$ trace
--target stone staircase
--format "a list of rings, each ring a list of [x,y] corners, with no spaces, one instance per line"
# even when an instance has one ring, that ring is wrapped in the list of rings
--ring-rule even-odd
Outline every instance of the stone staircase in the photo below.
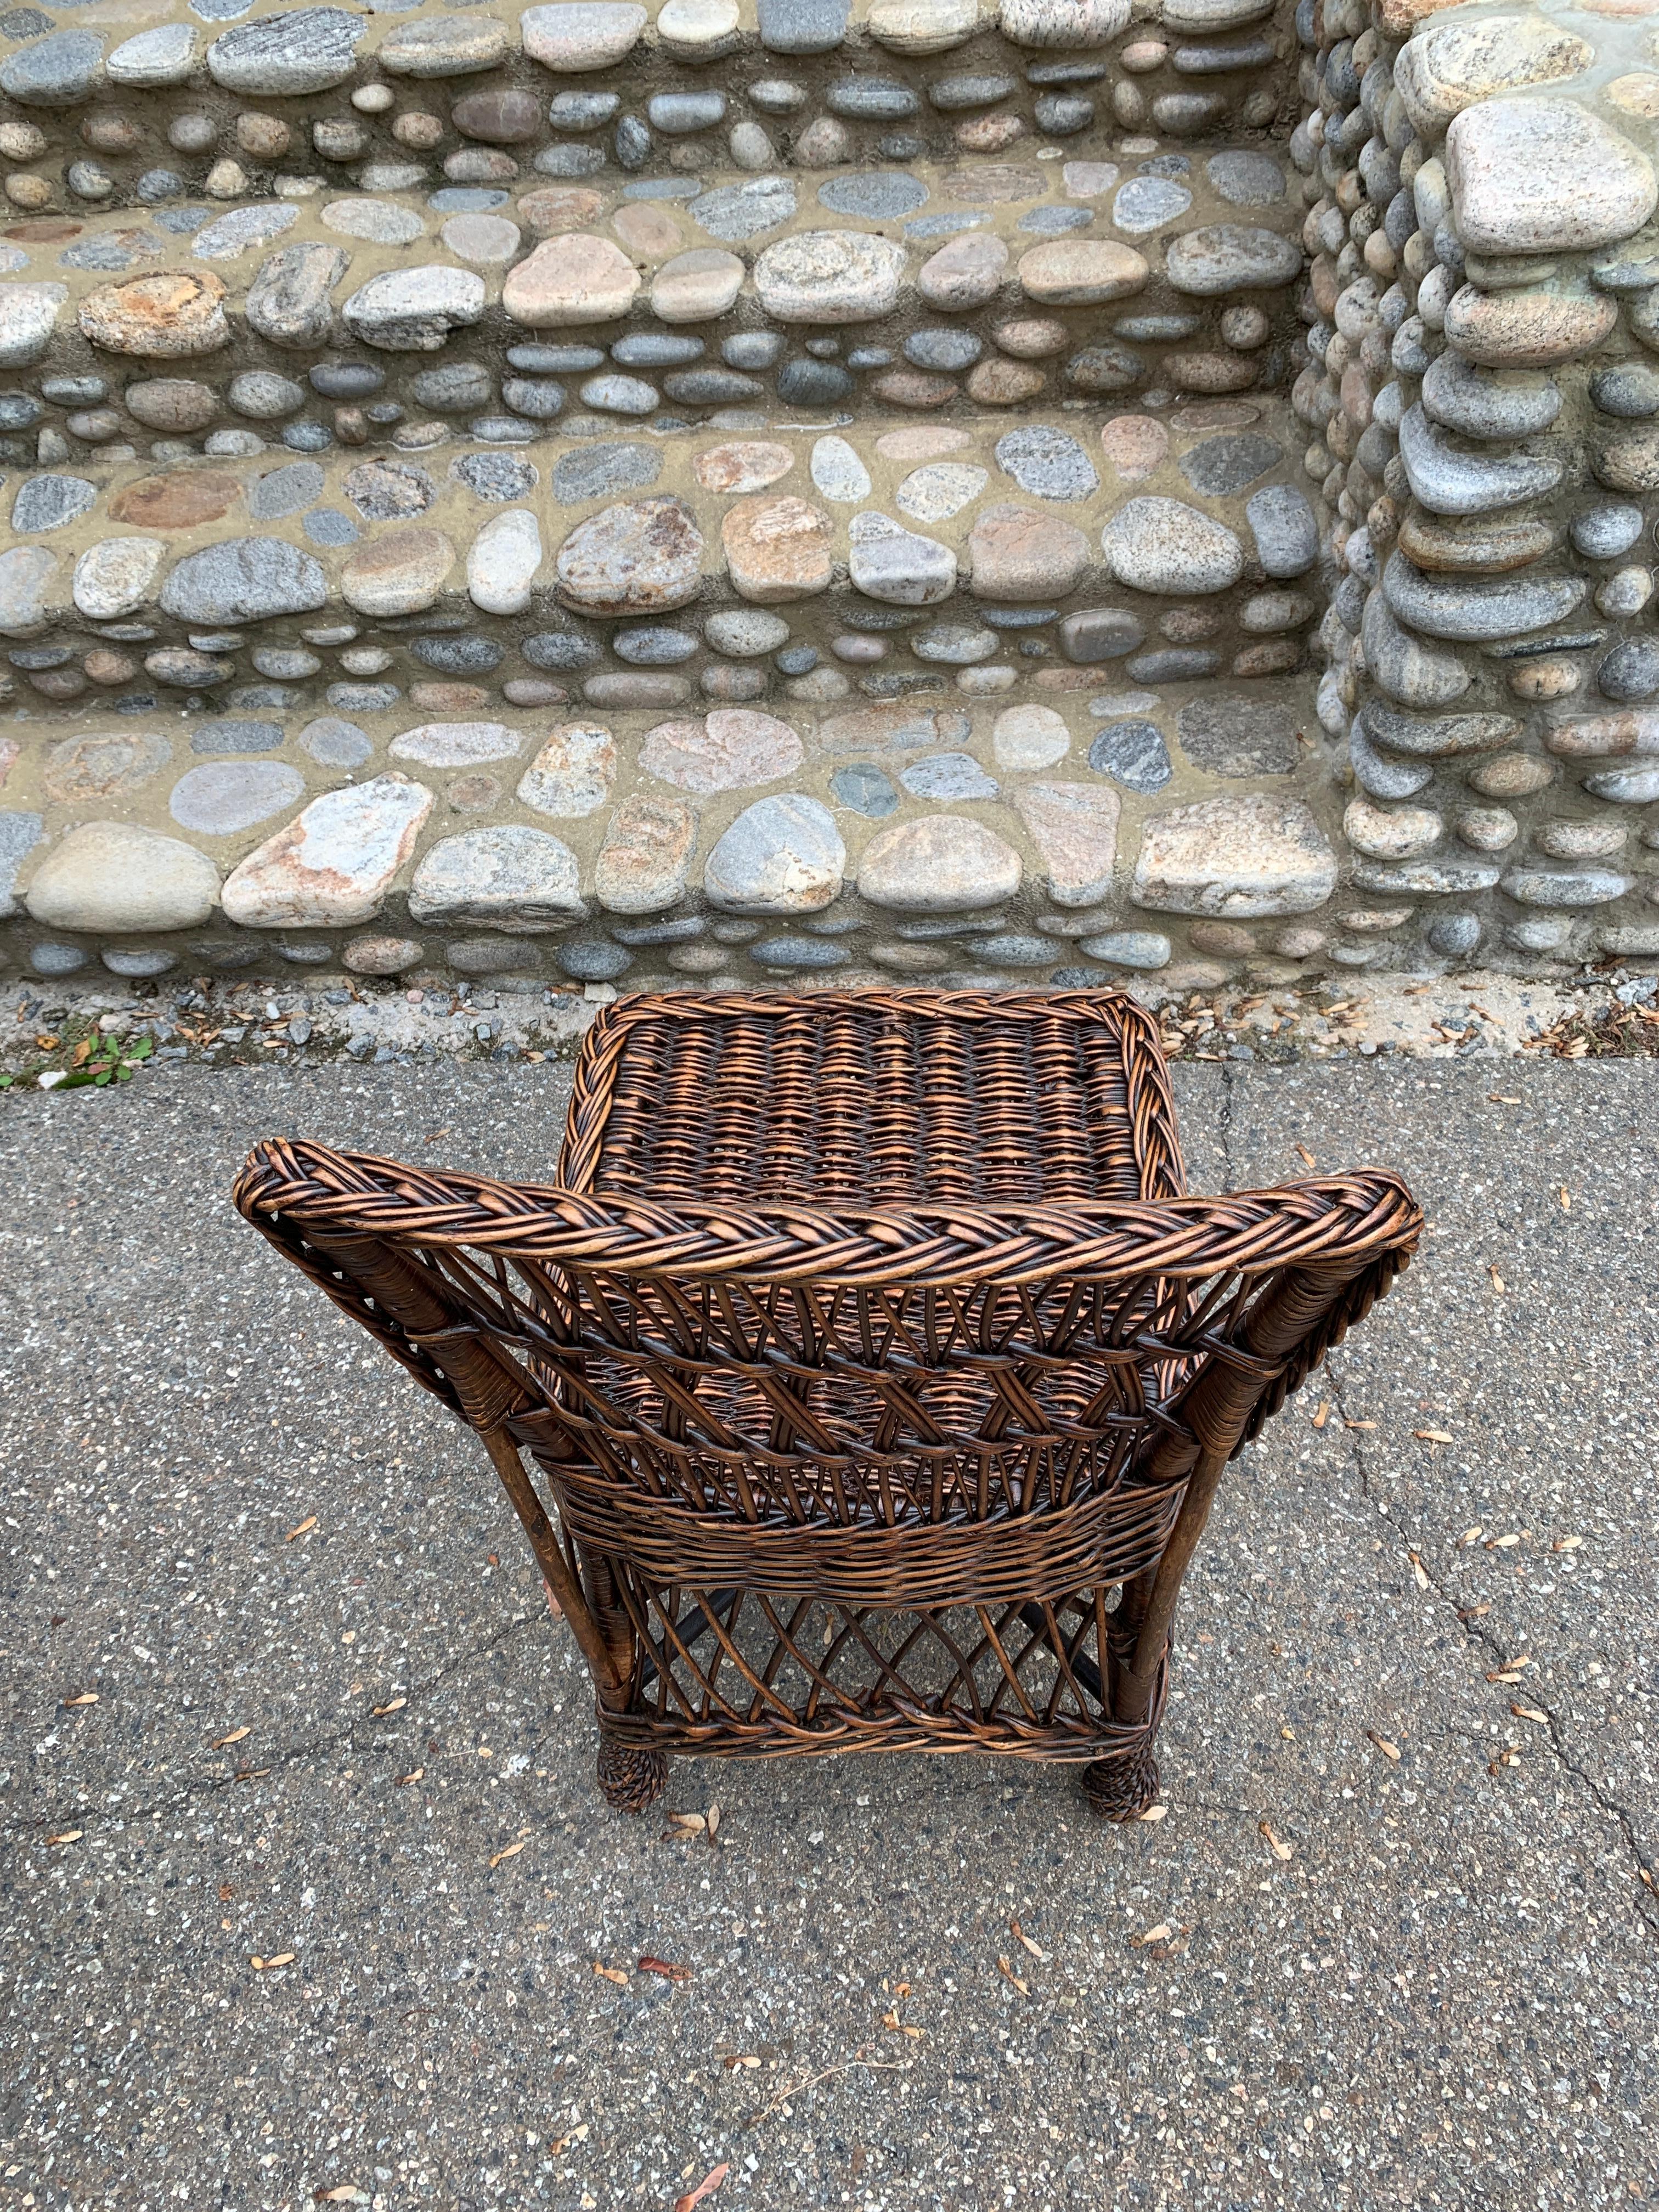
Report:
[[[90,29],[22,9],[0,19],[7,224],[0,234],[0,449],[9,517],[0,565],[12,719],[0,722],[0,961],[41,975],[318,964],[647,987],[688,975],[849,983],[908,973],[990,988],[1156,974],[1171,986],[1486,955],[1521,962],[1645,949],[1640,884],[1587,898],[1623,800],[1583,786],[1562,817],[1557,754],[1645,750],[1645,735],[1526,738],[1517,700],[1565,699],[1569,638],[1533,647],[1586,596],[1550,508],[1585,471],[1560,453],[1556,386],[1486,367],[1486,324],[1536,297],[1605,353],[1620,295],[1465,250],[1423,111],[1443,105],[1432,23],[1405,48],[1347,1],[1278,20],[1257,0],[665,0],[398,12],[155,10],[106,0]],[[1596,607],[1640,627],[1626,499],[1572,522],[1571,550],[1611,566]],[[1583,40],[1481,21],[1473,70],[1570,73]],[[1601,125],[1595,191],[1644,222],[1644,157]],[[1492,859],[1522,799],[1545,807],[1530,872]]]

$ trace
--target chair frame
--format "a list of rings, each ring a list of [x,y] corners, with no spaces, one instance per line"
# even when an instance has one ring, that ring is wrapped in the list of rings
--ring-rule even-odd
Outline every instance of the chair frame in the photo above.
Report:
[[[1103,1818],[1132,1819],[1152,1801],[1176,1602],[1226,1464],[1389,1287],[1413,1254],[1422,1216],[1401,1178],[1376,1170],[1218,1198],[1188,1198],[1157,1024],[1121,994],[890,993],[635,996],[604,1009],[583,1042],[556,1184],[514,1185],[281,1139],[255,1147],[234,1190],[242,1214],[480,1437],[592,1674],[606,1800],[642,1812],[665,1785],[667,1753],[817,1756],[855,1748],[971,1751],[1084,1763],[1086,1800]],[[1025,1095],[990,1097],[986,1110],[1026,1127],[1033,1196],[936,1199],[921,1191],[906,1203],[794,1200],[749,1163],[691,1164],[659,1198],[629,1162],[641,1131],[697,1133],[690,1046],[754,1096],[755,1141],[811,1121],[799,1074],[763,1060],[788,1022],[796,1038],[827,1023],[888,1067],[899,1042],[944,1023],[1010,1087],[1011,1046],[1025,1054]],[[1064,1196],[1042,1195],[1044,1107],[1060,1048],[1111,1073],[1135,1197],[1072,1196],[1086,1171],[1059,1171]],[[959,1169],[974,1147],[967,1126],[939,1139]]]

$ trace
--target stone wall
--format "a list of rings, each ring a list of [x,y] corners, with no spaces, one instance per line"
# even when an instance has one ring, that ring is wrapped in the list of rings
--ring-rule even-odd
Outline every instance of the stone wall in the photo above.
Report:
[[[650,985],[679,978],[1212,982],[1481,959],[1523,967],[1659,951],[1629,810],[1659,799],[1659,680],[1644,496],[1659,487],[1659,252],[1647,143],[1659,98],[1640,20],[1469,6],[1413,21],[1410,0],[1273,10],[1249,0],[681,0],[356,12],[104,0],[77,23],[29,5],[1,15],[0,441],[9,518],[0,567],[10,702],[0,727],[0,965],[45,974],[325,963]]]

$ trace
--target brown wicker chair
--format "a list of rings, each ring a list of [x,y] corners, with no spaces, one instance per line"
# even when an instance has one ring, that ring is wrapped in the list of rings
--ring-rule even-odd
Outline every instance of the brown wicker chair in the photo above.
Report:
[[[1421,1215],[1398,1177],[1372,1170],[1217,1199],[1188,1199],[1156,1023],[1119,994],[988,996],[900,990],[801,997],[691,994],[623,999],[599,1015],[583,1046],[556,1186],[513,1186],[278,1139],[254,1150],[235,1189],[241,1212],[482,1437],[591,1668],[598,1697],[599,1784],[612,1804],[642,1810],[664,1786],[667,1752],[761,1756],[863,1750],[968,1751],[1083,1762],[1088,1802],[1107,1818],[1131,1818],[1152,1799],[1174,1605],[1224,1466],[1408,1263]]]

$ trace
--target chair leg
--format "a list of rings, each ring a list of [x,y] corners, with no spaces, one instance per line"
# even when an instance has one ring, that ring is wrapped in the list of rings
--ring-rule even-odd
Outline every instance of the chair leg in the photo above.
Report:
[[[607,1804],[614,1809],[638,1815],[644,1814],[665,1789],[668,1761],[662,1753],[629,1747],[607,1736],[602,1730],[597,1763],[598,1784]]]
[[[1083,1771],[1082,1787],[1088,1810],[1102,1820],[1120,1823],[1135,1820],[1155,1801],[1160,1786],[1158,1770],[1149,1736],[1127,1755],[1096,1761]]]

